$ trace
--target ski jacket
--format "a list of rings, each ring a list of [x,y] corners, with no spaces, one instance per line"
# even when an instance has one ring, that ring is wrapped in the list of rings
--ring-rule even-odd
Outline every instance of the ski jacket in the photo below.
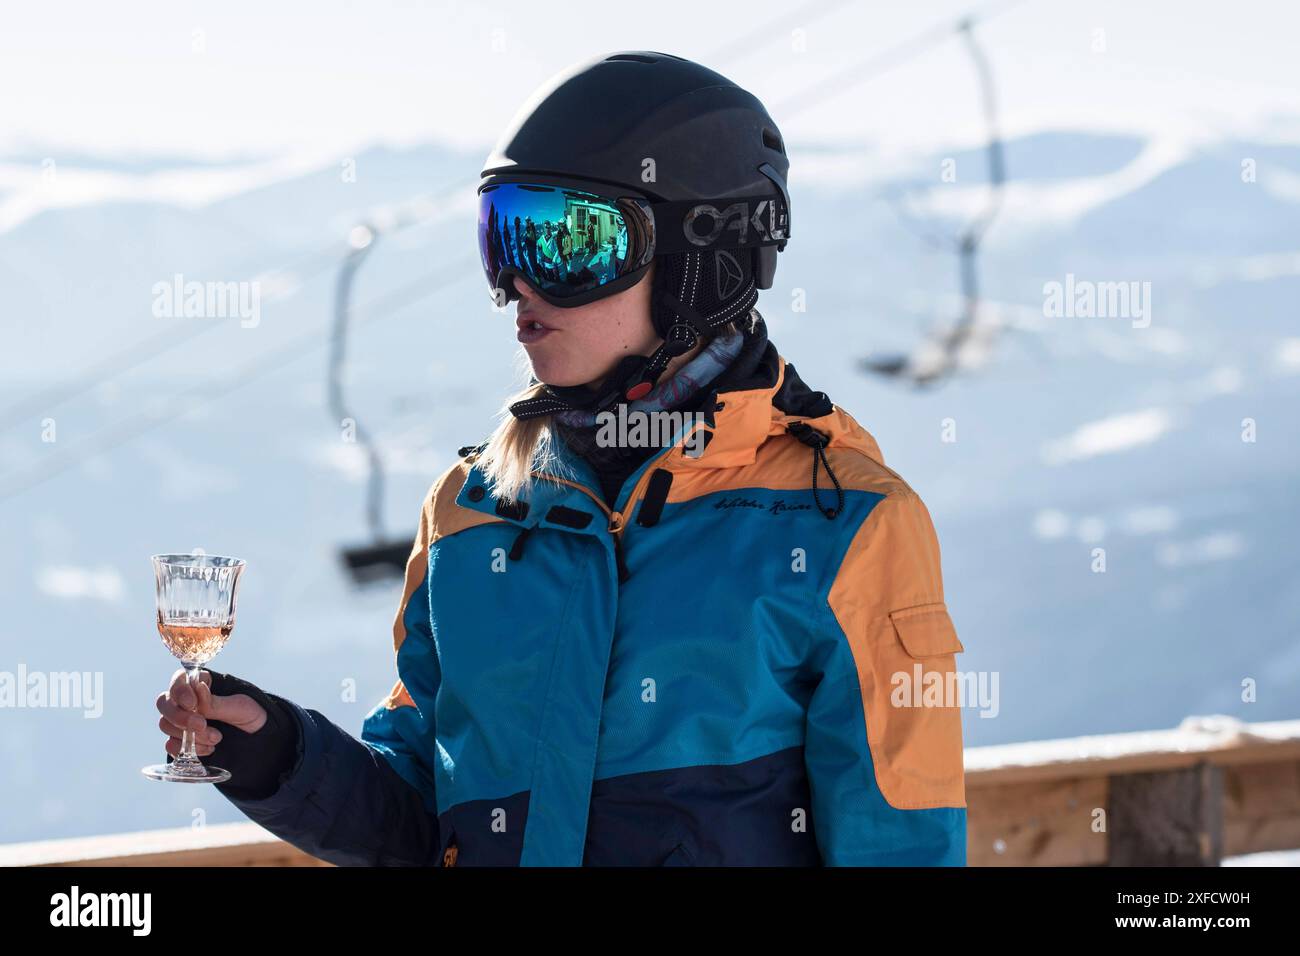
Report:
[[[960,644],[945,604],[936,536],[923,501],[884,462],[874,439],[823,393],[811,391],[769,342],[752,376],[710,394],[704,415],[628,477],[611,509],[583,460],[567,455],[518,502],[494,499],[470,449],[436,481],[423,507],[394,627],[396,684],[368,715],[358,741],[317,712],[290,705],[301,725],[300,759],[271,797],[233,801],[251,818],[311,854],[342,864],[488,865],[965,865],[966,821],[960,708],[933,687],[953,688]],[[686,441],[695,428],[704,428],[704,441]]]

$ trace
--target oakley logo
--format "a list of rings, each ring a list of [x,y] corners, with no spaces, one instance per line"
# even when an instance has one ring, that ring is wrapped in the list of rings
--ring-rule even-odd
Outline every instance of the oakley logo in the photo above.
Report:
[[[701,204],[693,207],[683,219],[684,234],[691,243],[698,246],[707,246],[717,241],[727,229],[734,229],[738,233],[737,242],[741,245],[768,240],[780,240],[785,238],[785,215],[778,216],[777,205],[774,201],[765,199],[759,202],[751,214],[749,203],[743,202],[733,203],[721,211],[711,204]],[[751,239],[749,231],[751,225],[758,238]],[[701,235],[701,226],[710,231]]]

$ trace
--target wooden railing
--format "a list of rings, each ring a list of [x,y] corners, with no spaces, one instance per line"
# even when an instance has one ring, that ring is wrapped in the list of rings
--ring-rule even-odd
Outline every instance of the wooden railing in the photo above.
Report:
[[[1300,720],[1248,725],[1222,718],[1190,718],[1175,730],[1107,735],[967,749],[968,863],[972,866],[1027,865],[1216,865],[1222,858],[1266,851],[1300,849]],[[235,823],[0,846],[0,865],[183,866],[310,866],[322,864],[252,823]]]
[[[327,865],[284,842],[255,823],[227,823],[194,828],[177,828],[0,846],[0,866],[323,866]]]
[[[1222,858],[1268,851],[1300,849],[1300,721],[1248,724],[1225,718],[1189,718],[1176,730],[1108,735],[968,749],[965,756],[968,809],[968,864],[974,866],[1013,865],[1217,865]]]

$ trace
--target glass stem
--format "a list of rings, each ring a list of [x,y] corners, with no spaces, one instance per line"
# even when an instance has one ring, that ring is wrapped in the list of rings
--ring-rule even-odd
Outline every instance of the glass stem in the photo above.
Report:
[[[193,730],[187,728],[183,730],[180,753],[178,754],[177,761],[190,766],[201,765],[196,753],[196,743],[195,734]],[[185,665],[186,679],[197,700],[197,691],[193,689],[199,681],[199,666]]]

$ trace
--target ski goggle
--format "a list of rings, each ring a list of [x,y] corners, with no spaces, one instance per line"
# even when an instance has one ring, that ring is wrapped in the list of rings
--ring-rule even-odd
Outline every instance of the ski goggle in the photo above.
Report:
[[[559,180],[545,181],[493,181],[479,187],[478,246],[489,287],[499,306],[517,297],[509,277],[523,277],[547,302],[564,307],[581,305],[625,289],[637,282],[655,255],[708,248],[736,248],[783,244],[788,236],[788,201],[775,195],[709,202],[667,202],[586,182]]]

